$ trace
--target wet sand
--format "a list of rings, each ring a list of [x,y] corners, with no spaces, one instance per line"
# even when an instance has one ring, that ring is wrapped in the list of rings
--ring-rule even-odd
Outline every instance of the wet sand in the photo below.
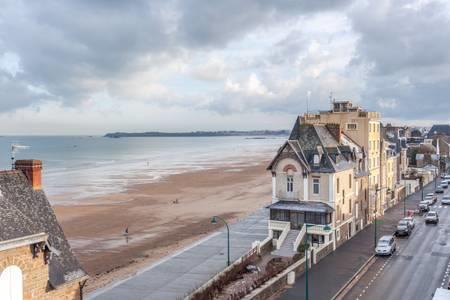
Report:
[[[232,222],[271,202],[270,173],[264,169],[269,163],[266,161],[255,166],[241,166],[231,165],[216,169],[181,174],[170,176],[162,182],[131,186],[126,192],[85,199],[88,205],[54,206],[58,218],[78,258],[91,277],[86,288],[88,292],[130,275],[147,265],[169,255],[216,230],[220,227],[210,223],[210,216],[219,215]],[[128,236],[123,233],[128,226]]]

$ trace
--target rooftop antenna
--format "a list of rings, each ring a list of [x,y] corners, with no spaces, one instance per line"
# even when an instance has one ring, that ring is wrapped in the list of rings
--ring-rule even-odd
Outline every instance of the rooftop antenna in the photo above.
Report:
[[[309,114],[309,104],[311,95],[311,91],[309,89],[307,92],[307,114]]]
[[[14,169],[14,165],[15,157],[16,154],[19,150],[31,148],[29,146],[17,144],[11,144],[11,155],[12,169]]]
[[[333,110],[334,108],[333,104],[334,102],[333,97],[333,93],[334,92],[330,91],[329,97],[331,109]]]

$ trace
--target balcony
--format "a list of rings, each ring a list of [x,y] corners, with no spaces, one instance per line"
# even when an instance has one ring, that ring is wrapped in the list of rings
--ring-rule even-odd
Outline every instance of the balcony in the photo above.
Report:
[[[308,230],[307,228],[308,234],[315,234],[322,235],[326,235],[331,233],[333,228],[332,224],[327,224],[329,225],[318,225],[308,226]],[[331,229],[331,230],[328,229],[332,228]],[[329,230],[326,230],[327,229]]]

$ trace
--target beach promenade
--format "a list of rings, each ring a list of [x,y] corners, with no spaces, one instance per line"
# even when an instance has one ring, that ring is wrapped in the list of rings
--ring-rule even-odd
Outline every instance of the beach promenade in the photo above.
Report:
[[[206,282],[226,267],[227,251],[227,236],[226,229],[222,228],[221,230],[171,256],[166,258],[126,279],[87,295],[87,299],[103,300],[110,299],[182,299],[192,291]],[[260,209],[245,218],[230,226],[231,262],[235,260],[251,249],[252,243],[256,240],[264,240],[268,234],[268,210]]]

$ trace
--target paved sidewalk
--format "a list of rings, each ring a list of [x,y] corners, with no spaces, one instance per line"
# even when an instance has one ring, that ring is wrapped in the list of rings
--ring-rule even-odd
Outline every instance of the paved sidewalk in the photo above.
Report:
[[[309,298],[317,300],[327,300],[334,296],[337,291],[348,281],[367,260],[373,254],[374,244],[374,230],[373,225],[369,225],[363,230],[317,264],[313,266],[309,273]],[[397,223],[403,216],[403,201],[387,211],[377,226],[377,236],[378,238],[385,234],[393,234]],[[286,300],[294,300],[305,299],[305,276],[303,275],[297,279],[293,287],[288,289],[281,295],[279,299]],[[406,201],[406,209],[416,209],[418,203],[421,199],[421,191],[409,196]],[[434,181],[425,187],[425,194],[434,191]]]
[[[226,231],[224,227],[220,232],[216,232],[205,239],[158,263],[153,265],[130,278],[88,295],[87,299],[105,300],[116,299],[143,299],[147,300],[154,299],[182,299],[193,290],[203,284],[226,267],[227,243]],[[252,243],[256,240],[264,240],[268,235],[268,209],[260,209],[239,222],[230,226],[231,261],[234,261],[251,249]]]

